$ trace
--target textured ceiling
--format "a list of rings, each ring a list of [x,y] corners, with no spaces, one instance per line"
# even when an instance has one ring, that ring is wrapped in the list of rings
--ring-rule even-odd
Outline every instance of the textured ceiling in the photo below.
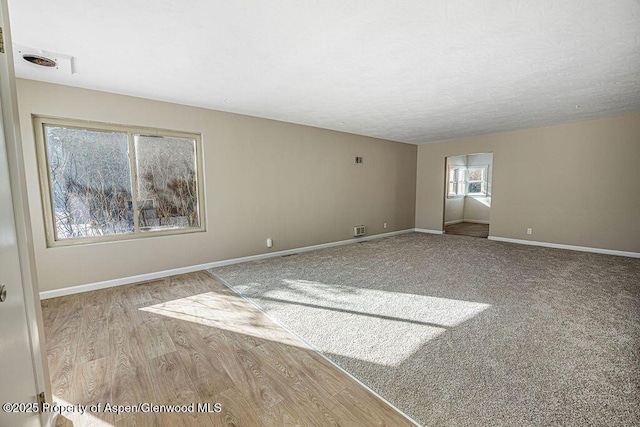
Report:
[[[272,0],[205,0],[181,1],[115,0],[100,2],[81,0],[8,0],[14,44],[72,56],[75,73],[40,68],[16,58],[16,75],[20,77],[228,111],[412,143],[421,143],[463,136],[564,122],[640,109],[640,2],[636,0],[418,0],[399,2],[376,0]]]

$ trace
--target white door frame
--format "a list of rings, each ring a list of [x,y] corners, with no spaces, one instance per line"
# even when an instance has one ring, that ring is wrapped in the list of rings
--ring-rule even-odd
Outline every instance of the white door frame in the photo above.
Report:
[[[20,132],[12,49],[7,0],[0,0],[0,24],[2,28],[2,41],[4,53],[0,53],[0,95],[2,114],[2,122],[6,147],[17,239],[28,332],[31,345],[34,371],[36,379],[36,386],[39,392],[44,392],[46,402],[52,402],[52,398],[46,353],[42,318],[35,266],[32,232],[29,220],[30,214],[26,191],[25,166],[23,158],[22,143]],[[41,422],[44,427],[51,424],[53,420],[50,413],[41,414]]]

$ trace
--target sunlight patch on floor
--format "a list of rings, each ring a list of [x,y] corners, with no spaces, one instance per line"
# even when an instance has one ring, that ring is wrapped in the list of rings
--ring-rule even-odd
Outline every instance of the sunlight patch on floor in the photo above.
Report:
[[[426,342],[445,332],[445,328],[424,325],[336,311],[332,309],[322,309],[306,307],[302,309],[302,315],[314,319],[310,329],[301,331],[296,327],[291,327],[308,342],[321,352],[340,355],[389,366],[397,366],[414,353]],[[337,329],[340,329],[340,339],[335,339]],[[288,320],[282,320],[284,324],[289,324]],[[322,328],[318,325],[332,325]],[[276,318],[280,318],[280,314],[276,314]]]
[[[432,324],[436,326],[449,327],[455,326],[471,318],[488,307],[488,304],[428,296],[395,292],[384,290],[353,287],[337,285],[330,285],[314,281],[284,279],[283,282],[286,286],[281,289],[267,291],[263,296],[293,298],[292,302],[297,302],[322,305],[328,308],[335,308],[347,310],[352,310],[357,306],[359,312],[377,316],[392,317],[400,320],[413,321]]]
[[[199,324],[240,334],[252,336],[256,338],[279,342],[284,344],[302,347],[301,342],[237,295],[209,292],[165,302],[146,307],[139,308],[143,311]]]
[[[271,314],[321,351],[390,366],[396,366],[420,349],[426,342],[472,318],[488,308],[489,304],[372,289],[326,284],[313,281],[284,279],[279,289],[266,289],[258,283],[252,283],[235,288],[251,297]]]

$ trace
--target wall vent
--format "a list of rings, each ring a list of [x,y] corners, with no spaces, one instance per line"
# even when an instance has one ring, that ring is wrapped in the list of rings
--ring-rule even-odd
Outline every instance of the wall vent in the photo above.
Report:
[[[354,226],[354,237],[359,237],[365,235],[365,227],[364,225]]]

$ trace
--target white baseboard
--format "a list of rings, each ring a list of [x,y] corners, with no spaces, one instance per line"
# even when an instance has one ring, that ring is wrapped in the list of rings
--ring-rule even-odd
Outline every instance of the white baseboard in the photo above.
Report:
[[[74,286],[48,291],[43,291],[39,294],[41,300],[96,290],[158,279],[170,276],[204,270],[228,265],[288,255],[320,249],[333,247],[414,232],[433,234],[443,234],[443,230],[435,230],[415,228],[340,241],[256,255],[172,269],[88,284]],[[544,242],[489,236],[489,240],[520,244],[564,249],[629,257],[640,258],[640,253],[606,249],[568,245]]]
[[[41,300],[69,295],[102,289],[158,279],[174,275],[188,273],[202,270],[208,268],[208,264],[191,266],[132,276],[99,282],[68,287],[47,291],[43,291],[39,294]]]
[[[603,254],[629,257],[636,258],[640,258],[640,253],[636,252],[631,252],[598,248],[577,246],[571,245],[543,242],[525,240],[490,236],[489,235],[488,240],[512,243],[528,245],[563,249],[586,252]]]
[[[444,234],[444,231],[440,230],[423,229],[419,228],[415,228],[413,231],[421,233],[436,234]]]
[[[455,220],[451,221],[448,221],[443,224],[446,226],[462,223],[465,221],[463,220]]]
[[[304,247],[237,258],[190,266],[122,278],[88,284],[79,285],[65,288],[48,291],[43,291],[39,294],[41,300],[80,293],[107,288],[153,280],[175,275],[188,273],[218,267],[240,263],[288,255],[320,249],[361,242],[413,232],[418,230],[412,229],[408,229],[398,231],[327,243]],[[433,233],[440,234],[443,232],[433,231]]]

